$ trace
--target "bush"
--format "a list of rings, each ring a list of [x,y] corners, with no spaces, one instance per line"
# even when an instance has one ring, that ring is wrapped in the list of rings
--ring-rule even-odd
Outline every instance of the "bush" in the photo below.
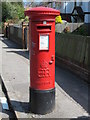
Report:
[[[64,30],[65,33],[70,33],[70,28],[68,27],[67,26]]]
[[[2,2],[2,21],[5,22],[10,19],[14,19],[12,20],[18,19],[16,20],[24,19],[25,18],[24,13],[24,7],[21,3],[15,2],[17,3],[12,2],[14,3],[10,2]]]
[[[62,19],[60,15],[55,18],[55,23],[62,23]]]
[[[4,23],[2,22],[0,22],[0,33],[3,31],[4,27]]]

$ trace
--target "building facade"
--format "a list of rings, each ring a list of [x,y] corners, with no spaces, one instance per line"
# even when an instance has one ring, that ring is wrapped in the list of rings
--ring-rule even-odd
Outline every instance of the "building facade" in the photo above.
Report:
[[[80,16],[84,14],[84,18],[83,22],[86,23],[90,23],[90,1],[84,2],[81,1],[83,0],[77,0],[74,2],[67,2],[69,1],[61,2],[54,2],[52,3],[52,7],[57,9],[60,10],[60,11],[62,15],[71,16],[71,22],[74,22],[73,17],[74,15],[73,14],[74,12],[75,16],[79,16],[80,14]],[[76,7],[76,11],[75,9]]]

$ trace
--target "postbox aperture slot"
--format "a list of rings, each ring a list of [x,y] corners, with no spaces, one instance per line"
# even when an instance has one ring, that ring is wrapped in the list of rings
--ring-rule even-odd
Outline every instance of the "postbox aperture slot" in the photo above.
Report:
[[[51,26],[37,26],[37,29],[40,30],[51,30]]]
[[[49,50],[49,35],[48,34],[42,35],[44,34],[40,34],[39,37],[39,50]]]

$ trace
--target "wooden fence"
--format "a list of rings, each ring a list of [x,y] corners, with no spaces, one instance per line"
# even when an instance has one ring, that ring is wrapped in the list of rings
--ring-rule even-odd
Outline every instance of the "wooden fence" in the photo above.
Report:
[[[17,43],[20,47],[21,48],[25,49],[25,48],[29,49],[29,35],[26,34],[29,34],[29,30],[28,25],[24,25],[20,26],[10,24],[6,26],[4,31],[5,37],[9,38],[8,39],[13,41]]]
[[[88,51],[89,53],[90,43],[90,36],[73,35],[71,35],[73,34],[64,34],[56,33],[56,43],[55,48],[56,46],[55,54],[56,52],[56,58],[59,64],[62,65],[63,62],[65,67],[65,63],[67,67],[68,68],[73,71],[80,75],[80,76],[84,78],[88,81],[88,77],[90,73],[90,57]]]

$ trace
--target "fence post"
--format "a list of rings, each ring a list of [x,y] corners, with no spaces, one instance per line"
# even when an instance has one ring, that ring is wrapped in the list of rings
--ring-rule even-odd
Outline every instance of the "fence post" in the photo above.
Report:
[[[27,25],[22,22],[22,45],[24,50],[25,48],[25,41],[24,34],[25,36],[24,30],[26,26]]]
[[[4,36],[6,37],[7,32],[6,29],[7,25],[8,27],[8,23],[5,22],[4,25]]]
[[[29,34],[30,36],[29,31],[29,24],[27,27],[27,50],[29,50],[29,38],[30,40]]]
[[[14,23],[8,23],[8,39],[10,39],[10,26],[14,25],[12,24]]]

